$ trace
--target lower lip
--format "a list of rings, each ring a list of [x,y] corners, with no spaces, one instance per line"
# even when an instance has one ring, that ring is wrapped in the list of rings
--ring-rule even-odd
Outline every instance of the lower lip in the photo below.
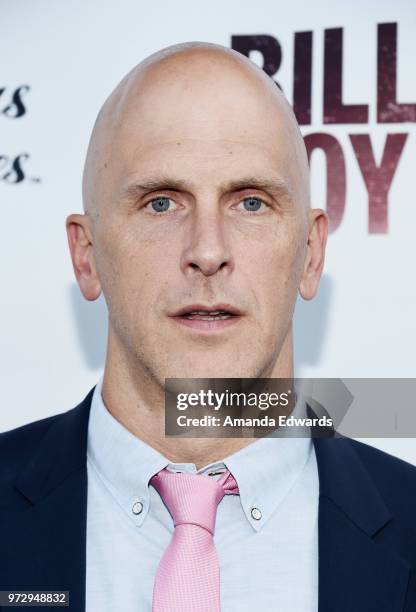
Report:
[[[228,318],[209,321],[205,320],[197,319],[190,319],[183,317],[177,316],[171,318],[180,324],[192,329],[200,331],[209,332],[221,331],[222,330],[236,324],[242,317],[235,315]]]

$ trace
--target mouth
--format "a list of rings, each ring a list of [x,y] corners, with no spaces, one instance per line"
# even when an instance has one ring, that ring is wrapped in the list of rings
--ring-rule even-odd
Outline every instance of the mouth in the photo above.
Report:
[[[236,308],[227,304],[223,304],[208,306],[198,304],[194,304],[183,308],[179,310],[171,316],[176,322],[196,330],[205,331],[214,331],[221,330],[234,324],[241,319],[242,313]]]

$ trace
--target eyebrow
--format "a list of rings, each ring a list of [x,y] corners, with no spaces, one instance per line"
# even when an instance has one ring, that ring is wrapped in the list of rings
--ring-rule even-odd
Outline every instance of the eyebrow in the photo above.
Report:
[[[244,177],[239,179],[226,182],[220,186],[220,190],[225,193],[254,189],[265,191],[276,197],[292,201],[292,194],[290,189],[285,181],[279,178]],[[136,182],[129,185],[122,189],[122,197],[128,200],[137,200],[143,193],[157,191],[179,191],[188,192],[192,191],[192,186],[186,181],[165,176],[146,179],[142,182]]]

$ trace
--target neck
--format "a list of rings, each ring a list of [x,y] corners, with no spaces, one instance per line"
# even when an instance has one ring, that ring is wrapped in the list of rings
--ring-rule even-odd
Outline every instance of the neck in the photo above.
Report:
[[[108,347],[102,387],[102,397],[105,405],[114,418],[134,435],[162,454],[172,463],[194,463],[198,469],[210,463],[220,460],[253,442],[259,438],[197,438],[165,437],[164,390],[137,362],[132,368],[128,359],[123,358],[113,334],[109,333]],[[262,374],[262,378],[293,378],[293,341],[292,326],[289,330],[277,359],[267,373]]]

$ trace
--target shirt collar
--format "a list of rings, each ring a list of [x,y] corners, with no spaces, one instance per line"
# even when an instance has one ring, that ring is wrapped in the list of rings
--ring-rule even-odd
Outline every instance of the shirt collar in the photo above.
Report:
[[[313,449],[311,437],[269,436],[259,439],[220,461],[213,462],[197,471],[195,464],[187,463],[173,464],[164,456],[134,435],[112,416],[104,404],[101,393],[103,380],[103,375],[95,387],[92,399],[88,430],[87,457],[90,465],[107,487],[114,498],[136,525],[142,525],[148,513],[150,503],[149,482],[153,475],[166,467],[173,471],[184,471],[203,474],[210,474],[228,469],[237,481],[243,511],[252,528],[257,531],[261,530],[278,506],[286,496],[304,467]],[[298,403],[293,412],[299,414],[303,407]],[[139,503],[140,513],[133,513]]]
[[[149,510],[149,493],[148,484],[152,476],[168,465],[170,461],[157,451],[134,435],[117,420],[111,414],[104,404],[101,393],[103,380],[103,375],[95,387],[92,399],[88,429],[87,450],[87,456],[90,464],[110,491],[115,499],[138,526],[142,524]],[[133,508],[136,503],[142,504],[142,511],[138,514],[134,514]]]

